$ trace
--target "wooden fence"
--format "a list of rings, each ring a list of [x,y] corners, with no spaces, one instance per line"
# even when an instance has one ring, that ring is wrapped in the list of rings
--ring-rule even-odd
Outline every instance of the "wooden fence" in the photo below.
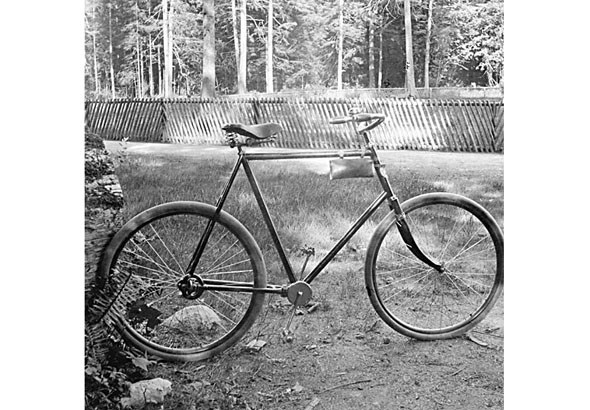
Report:
[[[281,124],[283,129],[273,146],[287,148],[318,148],[336,149],[359,147],[352,125],[332,125],[327,122],[331,117],[345,116],[351,107],[357,107],[364,111],[384,113],[387,117],[386,121],[372,132],[374,143],[381,149],[399,149],[483,152],[503,152],[503,102],[486,100],[447,100],[387,98],[381,97],[344,99],[340,98],[310,97],[285,98],[281,97],[237,97],[210,99],[147,99],[96,101],[86,101],[86,125],[88,129],[104,138],[118,140],[127,137],[131,141],[184,143],[193,144],[219,144],[224,142],[223,124],[239,122],[253,124],[272,121]]]

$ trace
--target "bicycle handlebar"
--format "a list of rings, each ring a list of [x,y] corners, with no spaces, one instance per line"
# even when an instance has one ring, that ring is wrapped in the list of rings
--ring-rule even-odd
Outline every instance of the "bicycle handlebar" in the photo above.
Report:
[[[329,124],[344,124],[350,122],[367,122],[374,121],[358,130],[360,133],[368,131],[374,128],[383,122],[386,118],[384,114],[378,113],[359,113],[351,116],[341,117],[336,117],[329,120]]]

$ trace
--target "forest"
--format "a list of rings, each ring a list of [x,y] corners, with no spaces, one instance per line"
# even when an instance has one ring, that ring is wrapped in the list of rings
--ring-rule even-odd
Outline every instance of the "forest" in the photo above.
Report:
[[[86,99],[161,97],[211,97],[230,94],[293,92],[319,92],[323,90],[407,88],[411,96],[415,87],[447,87],[494,86],[503,85],[503,35],[504,19],[503,0],[145,0],[85,0],[85,81]]]

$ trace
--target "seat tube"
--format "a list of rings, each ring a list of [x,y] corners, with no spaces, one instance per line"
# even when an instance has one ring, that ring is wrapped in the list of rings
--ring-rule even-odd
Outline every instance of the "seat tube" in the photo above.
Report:
[[[258,204],[263,217],[276,249],[290,282],[295,282],[296,280],[293,269],[285,253],[284,248],[279,237],[263,197],[255,177],[246,158],[243,162],[244,170],[250,183],[252,190]]]

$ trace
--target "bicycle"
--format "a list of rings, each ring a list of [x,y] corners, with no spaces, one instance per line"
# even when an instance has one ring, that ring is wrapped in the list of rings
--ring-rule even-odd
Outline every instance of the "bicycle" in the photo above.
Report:
[[[406,336],[422,340],[435,340],[461,336],[481,322],[493,307],[503,289],[503,233],[491,214],[480,205],[465,197],[445,192],[422,194],[401,203],[394,193],[368,132],[386,120],[384,114],[358,113],[351,111],[348,116],[330,119],[331,124],[351,123],[364,148],[340,151],[250,152],[248,147],[272,141],[281,130],[280,124],[270,123],[255,125],[231,124],[223,127],[229,146],[237,149],[238,156],[227,182],[215,205],[189,201],[171,202],[155,206],[136,215],[118,231],[106,248],[99,269],[102,280],[117,277],[122,284],[115,297],[119,311],[116,324],[124,339],[135,347],[166,360],[196,361],[206,359],[236,344],[253,324],[261,310],[266,294],[273,294],[288,298],[293,310],[307,304],[313,296],[312,282],[380,206],[386,202],[390,210],[374,231],[368,245],[365,263],[365,282],[370,302],[382,320],[390,327]],[[305,158],[332,158],[332,177],[339,178],[376,176],[382,191],[319,263],[304,278],[297,280],[250,165],[250,161],[261,161]],[[288,280],[280,285],[267,283],[265,262],[257,242],[244,225],[222,208],[241,167],[245,173]],[[283,333],[289,336],[292,314]]]

